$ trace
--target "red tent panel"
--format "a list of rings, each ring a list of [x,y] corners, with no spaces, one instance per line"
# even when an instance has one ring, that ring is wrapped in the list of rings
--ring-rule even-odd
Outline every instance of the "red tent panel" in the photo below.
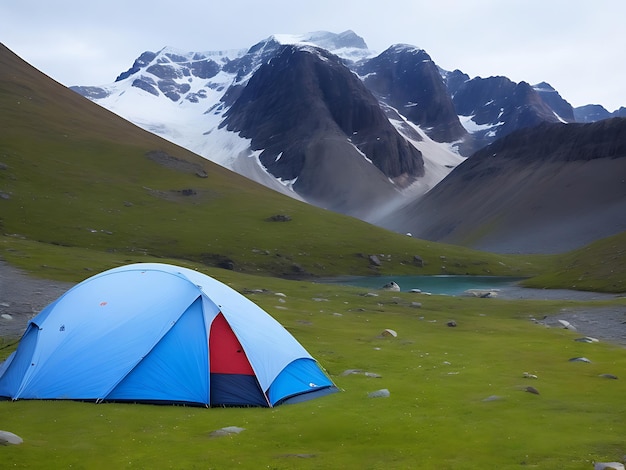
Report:
[[[254,375],[254,374],[247,357],[241,345],[221,312],[219,313],[212,323],[210,330],[209,341],[210,363],[210,372],[220,374],[231,374]]]

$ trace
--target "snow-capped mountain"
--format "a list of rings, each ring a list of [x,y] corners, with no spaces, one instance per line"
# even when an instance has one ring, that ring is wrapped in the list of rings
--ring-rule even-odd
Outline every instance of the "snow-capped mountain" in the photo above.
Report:
[[[425,51],[410,45],[397,44],[378,54],[368,49],[364,40],[350,30],[339,34],[320,32],[298,35],[274,35],[245,50],[196,52],[182,52],[167,47],[157,52],[144,52],[114,83],[97,87],[81,85],[72,89],[141,127],[217,163],[283,193],[332,210],[352,215],[374,223],[390,210],[426,193],[475,150],[519,129],[543,122],[572,122],[573,108],[547,84],[514,83],[505,77],[471,78],[459,70],[450,72],[440,69]]]
[[[183,52],[165,48],[156,53],[145,52],[112,84],[96,87],[71,87],[77,92],[145,129],[161,136],[239,173],[274,189],[322,207],[370,220],[383,208],[428,190],[464,159],[451,145],[434,142],[422,129],[388,106],[383,105],[348,66],[366,61],[374,56],[362,39],[351,31],[338,34],[319,32],[297,36],[275,35],[243,51]]]

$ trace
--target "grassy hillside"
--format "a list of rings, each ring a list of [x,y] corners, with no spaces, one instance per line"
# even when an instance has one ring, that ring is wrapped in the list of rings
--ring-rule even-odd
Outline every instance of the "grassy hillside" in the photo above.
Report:
[[[595,242],[578,250],[553,258],[555,264],[545,273],[525,282],[530,287],[553,288],[566,287],[572,289],[613,292],[621,293],[626,292],[626,232],[604,239]]]

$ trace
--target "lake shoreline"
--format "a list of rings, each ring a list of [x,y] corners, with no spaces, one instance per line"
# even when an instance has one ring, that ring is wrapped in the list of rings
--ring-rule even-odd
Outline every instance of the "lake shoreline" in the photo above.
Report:
[[[0,337],[17,339],[22,335],[29,321],[45,307],[75,285],[74,283],[47,280],[34,277],[0,259]],[[626,346],[626,304],[606,307],[565,308],[560,312],[542,320],[549,327],[559,327],[558,319],[567,321],[576,327],[579,333]],[[623,297],[625,295],[554,289],[531,289],[519,286],[511,285],[493,288],[496,298],[506,300],[560,300],[589,301],[610,300]],[[384,284],[382,278],[375,278],[380,285],[366,289],[373,291],[380,289]],[[401,276],[394,278],[401,280]]]

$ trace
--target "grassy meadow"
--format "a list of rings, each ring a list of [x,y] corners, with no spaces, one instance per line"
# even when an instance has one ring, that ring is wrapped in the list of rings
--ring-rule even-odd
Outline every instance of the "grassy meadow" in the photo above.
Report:
[[[76,282],[106,269],[133,262],[165,262],[198,269],[242,292],[262,288],[267,293],[247,295],[283,324],[325,368],[341,391],[312,401],[273,408],[210,408],[45,401],[0,402],[0,428],[23,437],[22,445],[0,447],[0,468],[277,469],[339,468],[358,469],[477,469],[494,468],[589,469],[594,461],[624,460],[625,448],[626,349],[609,343],[580,344],[572,331],[542,327],[530,321],[569,307],[623,306],[624,297],[607,302],[513,301],[382,292],[368,297],[362,289],[315,283],[318,278],[345,275],[471,274],[523,277],[534,287],[586,289],[607,292],[626,293],[625,233],[567,254],[555,256],[499,255],[409,238],[281,196],[136,127],[50,80],[0,46],[0,258],[40,278]],[[0,361],[16,347],[17,338],[0,338]],[[230,425],[246,429],[238,434],[216,437],[210,433]],[[368,393],[388,388],[389,398],[368,398]],[[289,222],[268,222],[277,213],[290,216]],[[385,328],[396,330],[398,337],[380,337]],[[568,362],[575,356],[587,356],[592,363]],[[343,374],[351,368],[380,375]],[[159,161],[149,157],[155,152],[168,157]],[[377,255],[381,265],[373,265],[368,256]],[[618,380],[602,378],[601,374],[617,374]],[[523,391],[533,385],[540,394]],[[524,372],[539,378],[525,379]]]
[[[22,436],[24,444],[0,449],[4,468],[215,468],[341,468],[368,469],[401,468],[499,468],[592,469],[592,461],[620,460],[625,451],[626,414],[624,410],[626,349],[602,342],[591,344],[573,341],[580,334],[564,329],[548,329],[530,320],[585,302],[517,301],[381,292],[375,298],[362,289],[239,274],[224,270],[210,270],[206,272],[241,291],[248,289],[268,289],[263,293],[248,296],[275,317],[321,362],[341,392],[309,401],[270,409],[248,408],[214,408],[42,401],[0,402],[0,427]],[[244,428],[243,432],[214,438],[211,433],[228,425]],[[368,398],[368,393],[387,388],[391,395],[386,398]],[[592,363],[569,362],[570,357],[587,356]],[[395,330],[398,337],[380,335],[386,328]],[[539,395],[523,391],[528,385],[538,389]],[[617,374],[619,380],[604,379],[601,374]],[[536,375],[537,379],[524,378],[524,372]],[[13,348],[0,349],[4,357]],[[344,374],[357,368],[362,373]],[[586,303],[595,307],[607,302]],[[446,326],[453,319],[457,327]],[[610,302],[623,305],[623,299]],[[368,377],[366,371],[381,377]]]

